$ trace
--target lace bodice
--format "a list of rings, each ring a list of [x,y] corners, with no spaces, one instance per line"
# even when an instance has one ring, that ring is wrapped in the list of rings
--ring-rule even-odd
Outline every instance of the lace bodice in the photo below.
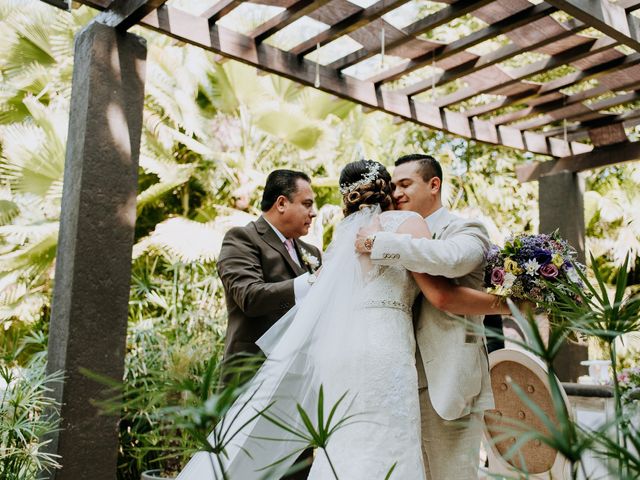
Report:
[[[370,265],[367,274],[368,281],[362,295],[362,305],[366,307],[391,307],[410,313],[413,303],[419,292],[419,288],[408,271],[400,266],[382,266]],[[395,233],[402,223],[412,216],[420,217],[418,213],[407,211],[389,211],[381,214],[379,218],[383,231]]]

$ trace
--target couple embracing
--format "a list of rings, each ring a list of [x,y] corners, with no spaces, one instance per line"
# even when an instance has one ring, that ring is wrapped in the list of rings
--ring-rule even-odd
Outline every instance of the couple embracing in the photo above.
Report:
[[[357,480],[383,479],[393,467],[390,479],[413,480],[476,479],[484,409],[493,407],[484,336],[450,314],[466,316],[468,321],[480,324],[482,315],[509,311],[495,297],[481,291],[488,235],[480,222],[463,219],[447,211],[441,204],[442,169],[430,155],[410,155],[398,158],[392,177],[383,165],[367,160],[352,162],[341,171],[340,184],[345,217],[337,227],[319,272],[320,251],[298,239],[306,233],[315,214],[310,179],[303,173],[279,170],[269,175],[262,202],[263,217],[245,227],[233,229],[226,236],[217,266],[225,289],[229,319],[225,358],[240,352],[263,352],[267,359],[227,415],[238,428],[218,464],[205,453],[196,454],[178,478],[184,480],[215,479],[222,468],[231,480],[282,478],[305,446],[294,432],[305,429],[297,407],[313,415],[322,399],[328,408],[337,404],[336,419],[346,419],[333,433],[326,449],[316,453],[311,468],[287,478],[317,480],[334,479]],[[282,430],[273,420],[288,424],[289,430]],[[255,415],[268,406],[267,415]],[[270,469],[263,469],[285,458]]]

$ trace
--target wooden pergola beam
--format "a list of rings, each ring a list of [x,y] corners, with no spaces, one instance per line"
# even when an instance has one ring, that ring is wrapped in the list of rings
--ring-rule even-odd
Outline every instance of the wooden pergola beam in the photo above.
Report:
[[[384,83],[395,80],[422,67],[449,57],[497,36],[508,32],[546,16],[557,10],[554,6],[543,3],[538,5],[533,5],[506,18],[451,43],[437,48],[432,51],[394,67],[390,68],[367,80],[376,83]],[[497,60],[491,60],[491,64],[499,62],[498,58],[506,58],[519,54],[520,49],[512,44],[501,48],[501,54],[491,56]],[[478,59],[473,68],[481,68],[489,64],[483,65]],[[430,78],[423,82],[427,84]],[[545,43],[551,43],[551,39]]]
[[[538,114],[543,113],[543,116],[511,124],[511,126],[521,129],[531,129],[540,128],[556,121],[564,119],[569,120],[574,119],[578,121],[586,114],[588,115],[597,114],[599,110],[603,110],[638,100],[638,94],[635,92],[619,95],[601,100],[590,105],[582,105],[583,110],[574,107],[588,99],[594,98],[610,90],[606,85],[600,85],[584,92],[580,92],[554,101],[533,107],[527,115]],[[630,79],[632,83],[621,85],[617,90],[635,89],[640,88],[639,80]],[[498,122],[494,121],[495,124],[502,124],[510,122]],[[515,115],[510,119],[511,123],[515,120]]]
[[[58,8],[66,10],[69,10],[71,6],[71,0],[42,0],[43,2]]]
[[[330,2],[332,0],[298,0],[291,6],[279,14],[268,20],[254,29],[249,35],[252,38],[259,44],[263,41],[297,20],[305,16]]]
[[[585,112],[578,112],[574,110],[570,110],[566,108],[578,103],[582,102],[606,93],[612,90],[636,89],[637,80],[632,80],[631,84],[623,84],[614,88],[610,88],[606,83],[593,88],[567,96],[559,92],[554,92],[536,97],[527,108],[515,112],[507,113],[491,119],[492,123],[497,125],[510,124],[515,127],[524,129],[541,127],[561,118],[559,114],[563,112],[567,115],[562,118],[570,119],[583,114]],[[535,114],[549,114],[548,121],[542,121],[542,119],[531,119],[521,123],[513,124],[512,123]],[[598,102],[602,107],[592,105],[589,107],[593,110],[608,108],[615,105],[604,106],[607,102]],[[606,81],[606,77],[602,80]]]
[[[445,24],[456,18],[467,14],[484,6],[489,2],[485,0],[477,1],[459,0],[454,3],[428,16],[413,23],[402,29],[406,36],[393,42],[390,42],[385,46],[386,50],[391,50],[400,46],[408,42],[418,35],[422,34],[432,29]],[[381,46],[371,49],[367,49],[363,48],[336,60],[327,66],[337,70],[342,70],[374,56],[381,52]],[[430,58],[431,52],[426,55]]]
[[[577,155],[561,158],[557,160],[545,162],[540,162],[523,165],[516,168],[516,173],[518,180],[522,183],[537,180],[544,175],[557,173],[562,171],[579,172],[624,162],[640,160],[640,142],[628,142],[607,146],[599,147],[589,152]]]
[[[317,45],[324,45],[365,25],[391,11],[408,1],[409,0],[381,0],[366,8],[361,9],[341,20],[327,29],[293,47],[289,52],[298,56],[303,57],[317,47]]]
[[[625,113],[616,115],[612,114],[604,117],[595,115],[594,113],[584,115],[579,119],[582,123],[568,125],[566,129],[567,133],[567,138],[571,141],[588,137],[591,131],[595,129],[616,125],[621,125],[625,128],[630,128],[640,124],[640,109],[636,109]],[[545,136],[550,137],[564,135],[564,127],[557,127],[539,133]],[[628,94],[630,99],[640,100],[640,95],[635,92]]]
[[[164,4],[168,0],[114,0],[107,10],[103,11],[96,17],[96,21],[110,27],[116,28],[123,31],[127,30],[136,24],[150,13]]]
[[[546,115],[541,118],[533,120],[524,124],[517,123],[510,126],[521,129],[530,129],[541,128],[556,121],[562,120],[583,122],[601,119],[607,124],[606,118],[613,118],[618,116],[611,114],[603,114],[598,111],[603,110],[639,100],[640,94],[635,92],[624,94],[610,98],[604,99],[591,105],[582,105],[581,109],[577,109],[572,113],[568,113],[564,114],[564,107],[557,110],[559,116],[554,117],[550,115]]]
[[[637,51],[640,51],[640,20],[626,11],[625,7],[607,0],[548,0],[549,3],[578,19],[592,26],[620,43],[628,46]]]
[[[591,130],[614,125],[621,124],[625,127],[627,127],[635,123],[640,116],[640,109],[636,109],[616,115],[612,114],[608,116],[597,115],[594,113],[584,115],[581,120],[581,123],[573,128],[570,133],[571,137],[576,138],[586,138]],[[630,98],[638,98],[634,91],[633,97]]]
[[[257,44],[250,38],[217,25],[209,26],[206,20],[165,5],[144,19],[140,24],[186,42],[309,86],[314,86],[317,67],[320,81],[320,90],[422,125],[483,142],[559,157],[589,150],[590,146],[577,143],[569,144],[561,140],[530,132],[524,132],[508,127],[496,127],[489,122],[476,119],[471,120],[459,113],[441,109],[425,103],[413,101],[405,95],[377,89],[373,84],[340,74],[334,70],[264,43]]]
[[[465,114],[470,117],[490,114],[492,112],[499,109],[528,101],[536,98],[541,99],[547,94],[553,94],[564,88],[582,81],[599,78],[604,75],[614,72],[622,68],[640,64],[640,54],[634,52],[633,54],[606,62],[578,72],[573,73],[541,85],[539,89],[532,93],[524,93],[508,97],[494,102],[469,109]]]
[[[630,13],[636,10],[640,9],[640,2],[637,0],[620,0],[616,3],[623,8],[624,8],[627,13]]]
[[[514,56],[537,49],[572,35],[585,28],[585,25],[578,21],[572,21],[567,24],[567,30],[557,35],[551,35],[540,41],[532,43],[523,47],[512,43],[504,46],[494,51],[481,56],[475,60],[468,62],[414,83],[404,88],[400,89],[401,93],[411,96],[419,94],[432,88],[440,86],[473,73],[484,68],[494,65]]]
[[[243,1],[237,0],[218,0],[216,3],[202,13],[201,16],[208,19],[209,24],[214,24],[218,20],[229,13],[233,10],[238,6],[243,3]]]
[[[446,107],[469,99],[475,96],[485,93],[490,93],[508,86],[513,85],[529,77],[552,70],[557,67],[603,52],[615,46],[617,42],[608,37],[595,39],[567,50],[544,60],[539,61],[518,69],[508,74],[511,79],[506,81],[497,81],[487,86],[479,88],[469,87],[461,89],[436,101],[436,104],[440,107]],[[534,88],[538,92],[538,88]]]

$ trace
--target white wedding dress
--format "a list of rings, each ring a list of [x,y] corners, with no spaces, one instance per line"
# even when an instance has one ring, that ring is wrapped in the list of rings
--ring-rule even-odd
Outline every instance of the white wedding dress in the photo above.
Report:
[[[391,467],[396,464],[391,479],[420,480],[425,478],[421,449],[420,414],[415,356],[415,344],[411,309],[419,290],[410,273],[401,267],[372,267],[365,264],[363,271],[369,279],[362,290],[361,307],[353,313],[349,321],[362,324],[356,327],[362,336],[355,339],[349,364],[345,364],[340,355],[336,355],[331,369],[327,369],[323,383],[333,399],[347,390],[355,395],[350,411],[363,414],[356,417],[360,422],[336,432],[328,446],[328,454],[340,478],[346,480],[383,480]],[[394,232],[414,212],[392,211],[381,214],[380,219],[383,230]],[[327,480],[335,478],[324,455],[317,453],[308,480]]]
[[[323,386],[325,401],[325,423],[330,409],[341,396],[346,393],[332,423],[348,415],[356,415],[331,435],[327,448],[330,465],[324,452],[316,452],[308,480],[334,480],[333,466],[340,480],[384,480],[391,467],[395,465],[391,480],[425,480],[421,448],[420,414],[411,308],[419,290],[410,273],[401,267],[372,266],[367,256],[356,256],[353,247],[357,231],[378,217],[383,230],[393,232],[414,213],[397,211],[381,213],[378,207],[363,210],[347,217],[336,230],[332,244],[328,249],[319,279],[300,306],[283,317],[257,343],[267,355],[267,361],[250,383],[248,391],[227,416],[241,426],[252,414],[275,401],[268,413],[286,421],[290,426],[305,431],[302,422],[297,414],[296,405],[302,406],[316,420],[319,385]],[[298,439],[261,417],[240,430],[228,446],[222,461],[228,480],[276,479],[281,477],[295,460],[296,455],[270,469],[263,468],[303,447]],[[178,476],[178,480],[200,480],[222,478],[219,465],[209,454],[198,453]],[[240,407],[252,395],[250,409]]]

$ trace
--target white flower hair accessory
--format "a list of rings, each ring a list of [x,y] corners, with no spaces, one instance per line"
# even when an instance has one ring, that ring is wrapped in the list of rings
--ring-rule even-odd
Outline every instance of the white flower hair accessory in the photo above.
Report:
[[[342,195],[347,194],[355,190],[359,187],[366,184],[371,183],[377,179],[380,168],[380,164],[373,162],[369,162],[369,166],[367,172],[363,174],[363,178],[353,183],[347,184],[341,184],[339,190]]]

